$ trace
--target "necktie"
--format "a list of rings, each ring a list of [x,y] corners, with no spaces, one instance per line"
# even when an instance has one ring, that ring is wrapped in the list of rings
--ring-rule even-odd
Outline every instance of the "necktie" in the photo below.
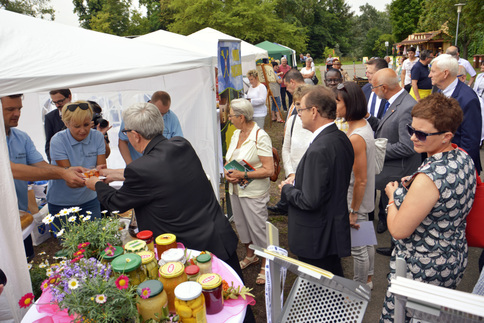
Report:
[[[382,118],[383,118],[386,112],[390,105],[391,104],[387,101],[385,104],[384,109],[382,116]]]
[[[371,115],[376,117],[375,112],[376,96],[374,93],[372,93],[370,99],[371,100],[372,100],[370,111],[370,113]]]

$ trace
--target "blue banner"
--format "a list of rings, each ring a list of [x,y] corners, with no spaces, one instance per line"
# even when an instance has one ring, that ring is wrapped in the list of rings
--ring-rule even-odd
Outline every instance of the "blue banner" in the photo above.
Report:
[[[243,78],[242,71],[241,48],[241,43],[237,40],[220,40],[218,44],[218,86],[219,94],[228,89],[237,91],[243,91]]]

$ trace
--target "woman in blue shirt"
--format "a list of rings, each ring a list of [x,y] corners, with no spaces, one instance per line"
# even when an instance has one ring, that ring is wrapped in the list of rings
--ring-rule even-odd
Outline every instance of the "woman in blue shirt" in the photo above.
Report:
[[[105,149],[104,139],[102,133],[96,130],[92,129],[92,121],[93,111],[90,105],[85,101],[77,101],[65,105],[62,110],[62,119],[67,128],[59,132],[52,137],[50,144],[50,156],[53,165],[57,165],[62,167],[81,166],[88,169],[92,169],[99,165],[106,164]],[[47,195],[47,199],[49,210],[52,215],[59,213],[62,209],[77,206],[83,209],[81,213],[86,214],[86,211],[90,211],[92,217],[101,217],[100,203],[97,198],[96,192],[90,190],[86,187],[78,188],[69,188],[64,180],[50,180]],[[58,227],[60,223],[56,217],[56,224]]]

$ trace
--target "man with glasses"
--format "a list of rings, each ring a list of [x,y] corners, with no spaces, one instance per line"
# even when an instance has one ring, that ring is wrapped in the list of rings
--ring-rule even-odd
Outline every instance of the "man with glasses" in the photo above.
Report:
[[[50,140],[56,133],[65,128],[65,125],[61,118],[61,112],[64,105],[71,102],[72,98],[71,91],[68,89],[62,89],[58,90],[53,90],[49,92],[51,99],[51,104],[57,108],[45,115],[44,126],[46,140],[45,149],[46,155],[50,163]]]
[[[343,81],[342,73],[337,69],[332,68],[326,72],[325,75],[325,85],[330,88],[336,88],[338,84],[342,83]]]
[[[320,86],[316,86],[303,96],[297,111],[304,128],[314,133],[309,147],[299,163],[294,179],[286,180],[280,183],[281,199],[289,205],[289,218],[288,229],[289,247],[292,252],[297,255],[299,260],[329,271],[338,276],[343,276],[343,272],[340,259],[350,255],[351,246],[349,216],[347,202],[347,194],[354,158],[353,148],[347,136],[337,128],[334,122],[336,115],[336,102],[332,91]]]
[[[366,75],[368,79],[368,83],[363,86],[362,90],[364,93],[367,100],[368,106],[368,110],[369,114],[367,114],[366,118],[375,132],[378,124],[378,123],[382,116],[386,101],[385,99],[380,99],[372,90],[371,86],[373,75],[378,71],[384,68],[388,68],[388,63],[384,59],[378,58],[374,58],[365,63],[366,65]]]
[[[403,177],[412,174],[418,167],[421,161],[420,156],[413,148],[413,144],[408,133],[407,124],[411,124],[412,120],[411,115],[411,111],[416,102],[404,89],[400,87],[397,74],[391,69],[387,68],[378,71],[373,75],[371,84],[373,92],[381,99],[387,101],[383,110],[382,116],[375,133],[375,138],[384,138],[388,139],[386,150],[384,166],[380,174],[376,175],[375,182],[375,188],[381,191],[379,207],[379,221],[377,227],[377,233],[384,233],[387,229],[385,208],[388,203],[388,198],[384,191],[387,184],[392,181],[399,181]],[[376,252],[382,251],[380,247]],[[386,250],[388,255],[389,250]]]

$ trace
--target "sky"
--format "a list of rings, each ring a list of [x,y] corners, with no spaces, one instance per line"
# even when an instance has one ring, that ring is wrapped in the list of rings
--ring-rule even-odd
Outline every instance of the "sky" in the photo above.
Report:
[[[77,19],[77,15],[73,13],[73,7],[72,0],[52,0],[50,1],[56,12],[55,14],[56,18],[55,21],[61,23],[74,26],[78,26],[79,24]],[[358,15],[360,14],[359,7],[367,3],[373,6],[379,11],[385,11],[385,5],[391,3],[391,0],[346,0],[346,3],[349,4],[353,11]],[[136,0],[132,2],[137,2]]]

